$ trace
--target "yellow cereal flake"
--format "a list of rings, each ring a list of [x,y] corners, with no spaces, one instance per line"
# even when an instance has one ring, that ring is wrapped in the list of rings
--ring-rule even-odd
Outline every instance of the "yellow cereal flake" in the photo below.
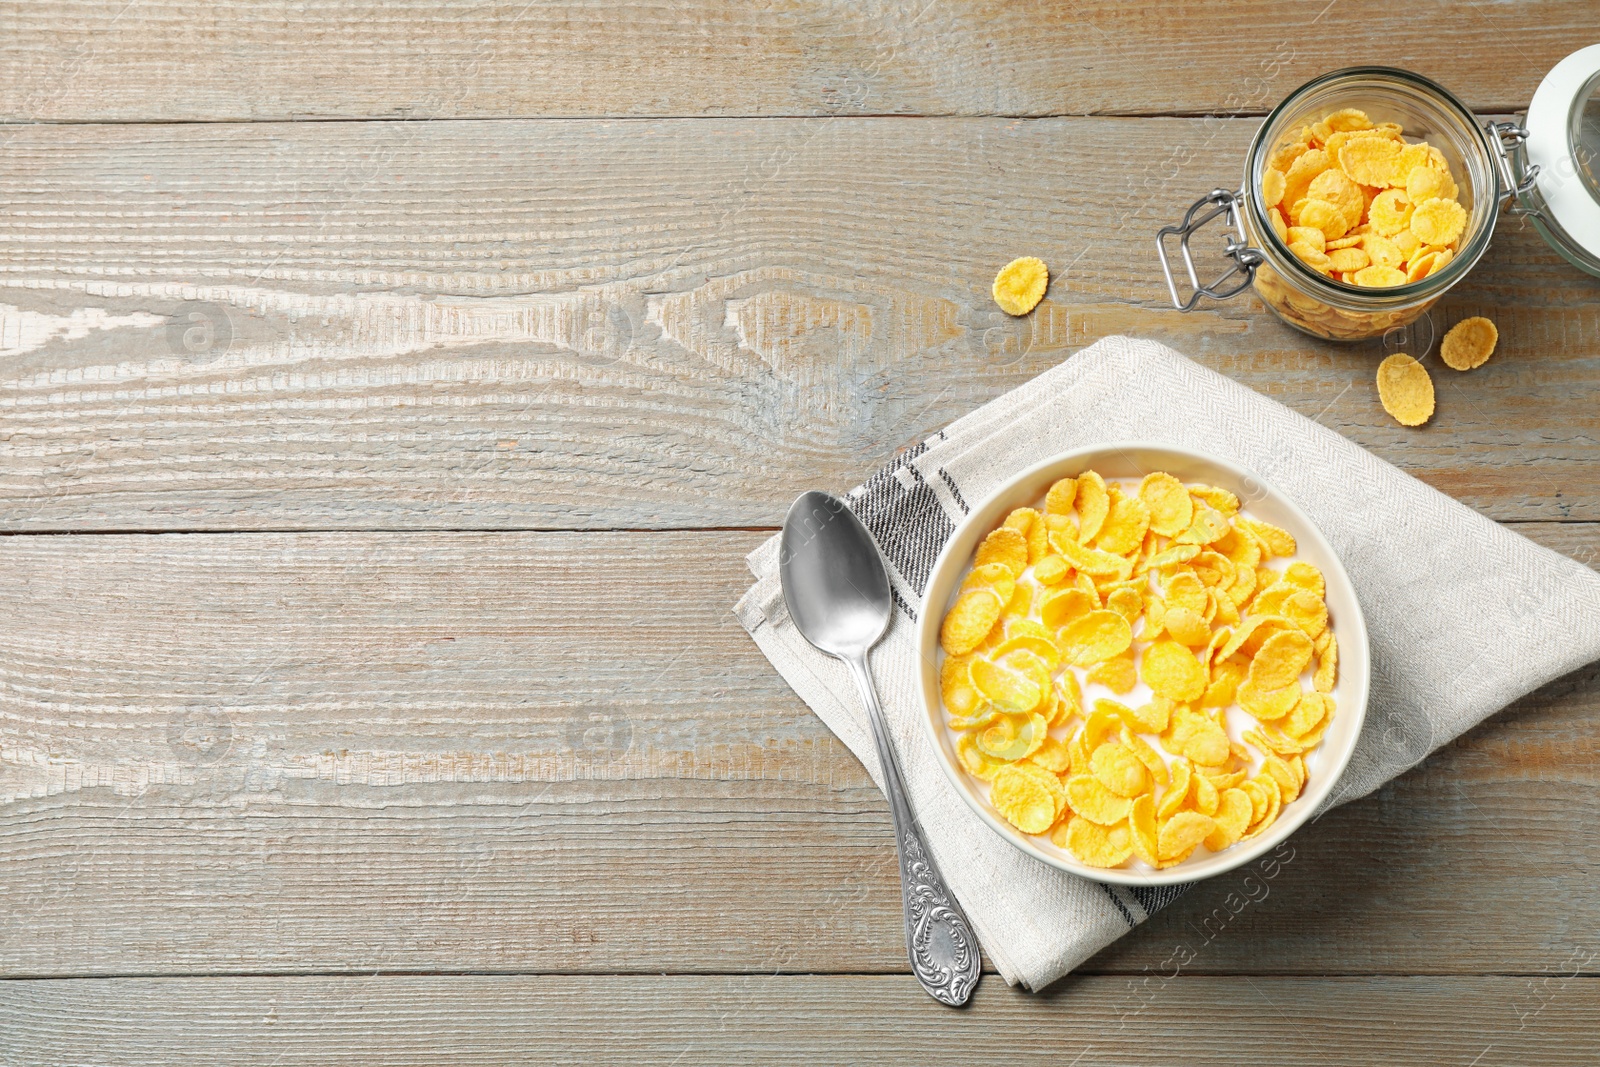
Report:
[[[1234,520],[1235,526],[1253,536],[1264,550],[1274,556],[1286,557],[1295,555],[1298,547],[1296,540],[1287,530],[1273,524],[1260,520],[1248,518],[1238,518]]]
[[[1215,823],[1212,817],[1193,811],[1178,811],[1160,827],[1158,838],[1158,853],[1163,863],[1181,861],[1194,851],[1215,828]]]
[[[1091,772],[1108,790],[1120,796],[1133,798],[1147,791],[1153,785],[1149,770],[1132,750],[1118,741],[1108,741],[1094,750],[1090,759]]]
[[[1176,641],[1160,639],[1145,651],[1140,668],[1141,679],[1157,694],[1180,703],[1197,699],[1203,694],[1210,677],[1192,652]]]
[[[1124,556],[1087,547],[1077,543],[1065,541],[1055,545],[1067,562],[1084,575],[1096,577],[1110,577],[1119,581],[1131,576],[1132,562]]]
[[[1406,194],[1413,204],[1445,195],[1446,176],[1431,166],[1422,165],[1410,168],[1406,175],[1404,186]]]
[[[1083,615],[1100,607],[1100,602],[1097,596],[1073,585],[1053,593],[1044,600],[1040,610],[1041,620],[1045,626],[1053,629],[1062,627]]]
[[[1308,201],[1300,216],[1303,226],[1316,229],[1324,236],[1324,242],[1341,237],[1351,226],[1344,213],[1335,205],[1326,201],[1313,199]]]
[[[1371,234],[1364,237],[1360,247],[1367,255],[1371,266],[1395,267],[1404,262],[1404,257],[1395,241],[1379,235]]]
[[[1319,174],[1308,186],[1307,194],[1310,200],[1327,202],[1337,209],[1344,221],[1343,230],[1351,229],[1360,224],[1367,205],[1365,196],[1360,185],[1354,182],[1339,169],[1335,168]],[[1306,225],[1317,225],[1327,231],[1316,222],[1307,222]],[[1333,234],[1329,239],[1336,239],[1340,234]]]
[[[1225,731],[1206,715],[1180,707],[1174,714],[1169,728],[1162,736],[1163,745],[1168,751],[1186,758],[1196,765],[1217,766],[1226,761],[1230,753],[1229,739]]]
[[[1259,690],[1275,690],[1295,683],[1310,662],[1313,654],[1312,639],[1299,629],[1279,630],[1265,641],[1255,656],[1247,675],[1247,681]]]
[[[1343,247],[1327,253],[1331,269],[1340,272],[1353,272],[1358,271],[1370,264],[1369,254],[1361,248],[1349,247]]]
[[[1079,542],[1086,545],[1091,544],[1098,534],[1108,515],[1110,504],[1109,494],[1104,480],[1097,472],[1087,471],[1077,479],[1076,505],[1079,515]]]
[[[1332,113],[1323,120],[1330,131],[1347,132],[1365,130],[1372,128],[1373,124],[1367,114],[1363,110],[1352,108],[1345,108]]]
[[[1404,189],[1392,188],[1379,193],[1373,200],[1368,210],[1371,226],[1376,235],[1393,236],[1408,228],[1413,209],[1413,203]]]
[[[1310,183],[1316,176],[1329,168],[1333,164],[1325,151],[1318,149],[1311,149],[1295,157],[1285,175],[1285,190],[1281,202],[1289,204],[1292,208],[1295,203],[1304,198]]]
[[[1376,377],[1379,396],[1384,409],[1402,425],[1413,427],[1423,425],[1433,415],[1435,404],[1433,383],[1425,368],[1416,360],[1404,353],[1396,353],[1386,358],[1379,366]]]
[[[980,545],[974,557],[975,568],[991,564],[1000,564],[1006,567],[1013,577],[1020,576],[1028,564],[1028,545],[1025,536],[1012,527],[1003,526],[990,532]]]
[[[981,644],[999,618],[1002,606],[1000,598],[990,589],[976,589],[963,594],[943,620],[941,628],[941,645],[948,655],[963,655],[972,651]]]
[[[1103,551],[1115,554],[1125,554],[1141,545],[1151,519],[1149,508],[1139,497],[1118,495],[1110,505],[1107,516],[1097,537],[1096,546]]]
[[[1040,302],[1048,286],[1048,269],[1043,261],[1034,257],[1022,257],[1009,262],[995,277],[992,287],[992,294],[995,301],[1006,313],[1015,316],[1026,315]]]
[[[1338,649],[1337,640],[1333,635],[1332,631],[1328,631],[1328,644],[1318,652],[1318,661],[1313,680],[1314,687],[1319,693],[1327,694],[1332,692],[1337,682]]]
[[[1477,368],[1487,361],[1493,353],[1498,339],[1497,326],[1490,320],[1483,317],[1470,317],[1459,322],[1447,332],[1441,344],[1440,353],[1442,359],[1450,367],[1458,371],[1465,371]]]
[[[1115,825],[1127,817],[1131,802],[1129,798],[1114,792],[1091,773],[1069,777],[1065,784],[1069,807],[1080,816],[1103,826]]]
[[[1396,184],[1395,170],[1400,158],[1402,149],[1399,143],[1386,138],[1372,137],[1350,139],[1339,150],[1338,166],[1351,180],[1365,186],[1386,187]]]
[[[1389,287],[1406,283],[1407,278],[1406,273],[1394,267],[1372,265],[1355,272],[1353,277],[1356,285],[1364,287]]]
[[[1275,722],[1290,714],[1297,705],[1302,695],[1297,681],[1275,690],[1263,690],[1254,685],[1247,679],[1238,687],[1237,698],[1239,705],[1257,719],[1263,722]]]
[[[977,747],[975,735],[963,732],[957,743],[958,758],[969,773],[980,780],[987,782],[992,781],[996,773],[1007,764],[984,753]]]
[[[1067,823],[1059,845],[1066,848],[1077,858],[1089,866],[1104,868],[1115,867],[1126,861],[1134,850],[1130,828],[1125,824],[1107,827],[1081,817],[1076,817]]]
[[[1087,667],[1125,652],[1132,645],[1132,631],[1126,619],[1117,612],[1108,610],[1094,610],[1076,619],[1061,629],[1058,638],[1065,661],[1072,666]]]
[[[1281,240],[1287,242],[1288,224],[1283,214],[1277,207],[1269,208],[1268,215],[1269,224],[1275,235]]]
[[[1102,661],[1089,669],[1086,675],[1088,681],[1103,685],[1119,695],[1131,692],[1138,682],[1136,668],[1130,655],[1119,655]]]
[[[990,802],[999,813],[1019,829],[1028,834],[1042,834],[1049,830],[1056,818],[1055,804],[1047,787],[1036,777],[1012,766],[1002,766],[994,775],[991,787]]]
[[[1284,172],[1269,167],[1263,176],[1262,191],[1265,206],[1272,209],[1281,202],[1286,186],[1286,178]]]
[[[1045,514],[1066,516],[1073,511],[1077,489],[1076,478],[1065,478],[1054,482],[1046,493]]]
[[[1412,233],[1425,245],[1441,246],[1448,245],[1460,237],[1466,225],[1467,217],[1465,209],[1455,200],[1436,197],[1417,204],[1412,212],[1409,225]]]

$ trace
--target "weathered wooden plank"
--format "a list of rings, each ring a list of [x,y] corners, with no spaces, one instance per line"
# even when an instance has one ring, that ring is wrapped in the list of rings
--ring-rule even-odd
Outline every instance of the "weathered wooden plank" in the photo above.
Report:
[[[1371,350],[1311,343],[1242,299],[1185,317],[1167,309],[1150,237],[1200,192],[1234,177],[1255,121],[836,119],[825,121],[458,122],[39,127],[16,130],[0,161],[0,527],[11,531],[378,528],[613,528],[772,525],[802,487],[853,485],[889,455],[1108,333],[1158,338],[1317,419],[1499,519],[1600,519],[1600,314],[1592,282],[1511,222],[1477,272],[1438,309],[1442,326],[1469,312],[1499,320],[1502,351],[1470,376],[1441,370],[1439,415],[1422,431],[1403,430],[1378,409]],[[1003,317],[987,295],[995,268],[1020,253],[1039,254],[1058,269],[1050,299],[1028,320]]]
[[[261,1],[187,5],[171,0],[86,0],[62,10],[15,0],[0,7],[0,118],[11,121],[96,121],[711,115],[1192,113],[1265,111],[1300,83],[1335,66],[1366,61],[1408,67],[1442,80],[1478,108],[1524,106],[1544,73],[1569,50],[1595,38],[1600,21],[1582,0],[1550,0],[1510,10],[1475,4],[1429,19],[1378,0],[1166,4],[1157,12],[1107,1],[1045,5],[798,2],[728,5],[702,0],[618,4],[369,0],[282,5]]]
[[[884,804],[851,754],[795,699],[727,612],[747,581],[739,559],[764,533],[377,534],[0,537],[0,812],[0,976],[411,970],[900,972],[904,967],[897,879]],[[1600,853],[1594,725],[1600,718],[1600,668],[1590,668],[1531,697],[1377,795],[1334,813],[1294,838],[1296,856],[1270,879],[1221,878],[1200,888],[1088,966],[1143,977],[1187,945],[1191,973],[1533,971],[1600,936],[1600,905],[1589,890]],[[1523,529],[1593,563],[1600,543],[1596,525],[1543,523]],[[1252,897],[1248,910],[1217,917],[1232,891]]]
[[[926,997],[908,976],[730,976],[580,977],[434,976],[73,980],[7,983],[0,993],[0,1044],[15,1067],[95,1063],[316,1065],[353,1063],[562,1064],[968,1064],[993,1061],[1023,1065],[1168,1063],[1277,1066],[1336,1057],[1339,1064],[1418,1065],[1593,1064],[1600,1013],[1600,982],[1573,975],[1562,958],[1533,977],[1313,978],[1182,977],[1137,998],[1124,978],[1071,979],[1045,995],[1027,995],[988,978],[964,1011],[947,1010]]]

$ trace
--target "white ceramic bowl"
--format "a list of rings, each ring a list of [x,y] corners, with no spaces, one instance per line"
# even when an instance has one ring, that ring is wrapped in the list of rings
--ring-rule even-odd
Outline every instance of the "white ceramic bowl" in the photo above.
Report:
[[[1129,885],[1165,885],[1207,878],[1238,867],[1273,849],[1305,822],[1331,792],[1353,753],[1365,716],[1370,678],[1369,644],[1363,617],[1352,584],[1335,553],[1311,521],[1294,503],[1255,474],[1231,462],[1160,444],[1114,443],[1065,453],[1020,473],[972,510],[944,547],[932,570],[916,632],[922,665],[919,681],[928,735],[954,788],[992,829],[1024,852],[1056,867],[1094,880]],[[1324,575],[1331,623],[1338,641],[1339,671],[1335,691],[1336,715],[1321,744],[1306,756],[1307,786],[1263,835],[1215,854],[1201,849],[1187,861],[1159,872],[1136,866],[1108,869],[1087,866],[1043,837],[1030,837],[1013,826],[988,803],[984,786],[961,765],[940,696],[939,667],[943,654],[938,641],[940,625],[978,544],[1013,508],[1036,505],[1052,482],[1091,469],[1109,479],[1138,479],[1153,471],[1167,471],[1185,482],[1203,482],[1232,491],[1240,498],[1245,514],[1278,525],[1295,535],[1299,559],[1316,565]],[[1085,688],[1085,701],[1111,693]]]

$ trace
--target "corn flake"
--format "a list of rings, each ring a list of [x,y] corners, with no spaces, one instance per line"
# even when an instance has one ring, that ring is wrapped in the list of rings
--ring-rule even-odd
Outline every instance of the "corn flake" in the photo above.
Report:
[[[1440,246],[1448,245],[1460,237],[1465,227],[1467,216],[1465,209],[1455,200],[1436,197],[1417,204],[1412,212],[1409,225],[1412,233],[1425,245]]]
[[[1081,817],[1072,819],[1067,825],[1061,841],[1057,842],[1070,850],[1081,861],[1091,866],[1104,868],[1115,867],[1126,861],[1134,850],[1131,832],[1126,824],[1107,827]]]
[[[1044,295],[1048,285],[1048,269],[1043,261],[1035,257],[1023,257],[1012,261],[1002,268],[995,278],[992,287],[992,295],[996,303],[1009,315],[1018,316],[1026,315],[1037,305]]]
[[[1377,374],[1377,387],[1383,408],[1403,426],[1422,426],[1433,414],[1435,403],[1433,384],[1425,368],[1416,360],[1404,353],[1397,353],[1387,357],[1379,366]]]
[[[1123,653],[1132,645],[1132,631],[1126,619],[1115,611],[1101,609],[1089,612],[1063,627],[1058,636],[1065,661],[1073,666],[1087,667]]]
[[[1447,332],[1441,344],[1440,355],[1444,362],[1454,370],[1465,371],[1477,368],[1487,361],[1493,353],[1498,339],[1498,332],[1494,323],[1485,317],[1470,317],[1459,322]]]
[[[998,812],[1019,829],[1028,834],[1041,834],[1047,831],[1056,820],[1056,805],[1047,787],[1035,776],[1013,766],[1003,766],[996,771],[993,777],[989,800]]]

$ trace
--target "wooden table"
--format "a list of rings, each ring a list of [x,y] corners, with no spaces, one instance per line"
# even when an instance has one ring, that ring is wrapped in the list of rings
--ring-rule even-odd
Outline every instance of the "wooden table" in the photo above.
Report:
[[[886,806],[859,765],[773,673],[728,610],[749,580],[742,561],[803,487],[849,487],[900,448],[1112,332],[1157,338],[1310,416],[1536,541],[1600,565],[1600,284],[1567,265],[1516,219],[1435,316],[1492,315],[1503,337],[1493,362],[1468,376],[1440,371],[1438,415],[1421,431],[1397,427],[1376,404],[1373,351],[1309,342],[1245,299],[1172,313],[1151,253],[1153,232],[1206,189],[1234,182],[1259,116],[1309,76],[1358,61],[1386,61],[1440,79],[1485,115],[1515,112],[1558,57],[1600,37],[1594,4],[1191,4],[529,3],[7,0],[0,11],[0,496],[0,1005],[0,1061],[8,1064],[871,1063],[1594,1064],[1600,1044],[1599,667],[1552,683],[1381,791],[1303,830],[1268,899],[1233,912],[1234,879],[1209,882],[1038,997],[987,978],[965,1014],[929,1002],[906,974]],[[998,265],[1031,253],[1056,269],[1048,301],[1030,321],[1006,321],[987,298]]]

